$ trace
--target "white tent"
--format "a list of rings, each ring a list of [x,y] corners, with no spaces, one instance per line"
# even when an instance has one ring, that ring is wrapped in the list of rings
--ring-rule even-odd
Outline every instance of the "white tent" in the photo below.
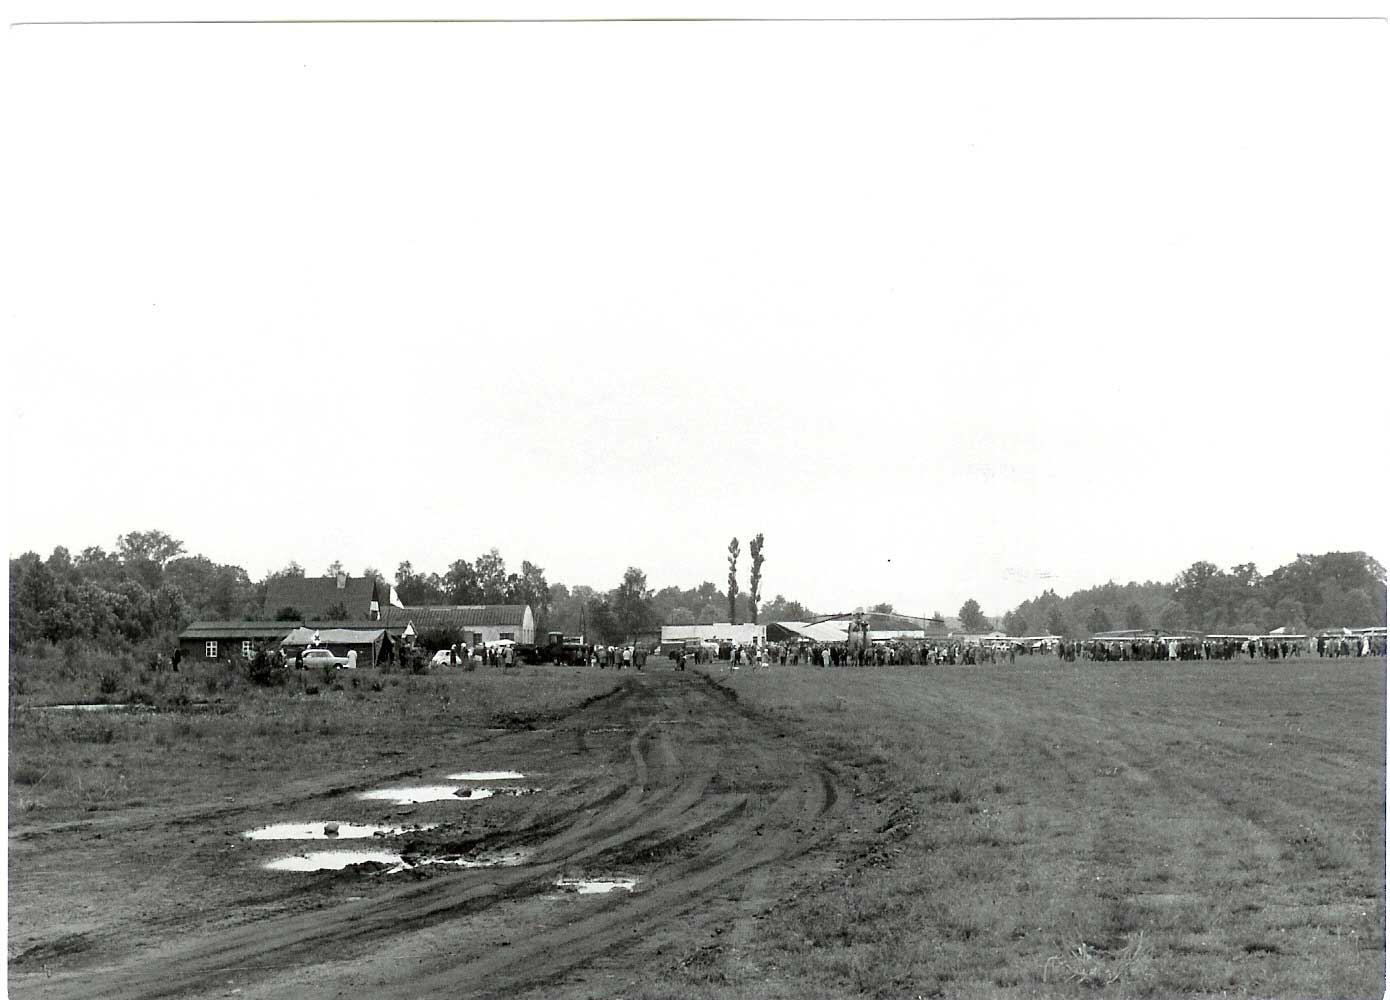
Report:
[[[282,645],[293,647],[315,644],[368,644],[377,642],[384,633],[383,629],[366,630],[335,628],[316,630],[301,626],[290,631],[282,641]]]

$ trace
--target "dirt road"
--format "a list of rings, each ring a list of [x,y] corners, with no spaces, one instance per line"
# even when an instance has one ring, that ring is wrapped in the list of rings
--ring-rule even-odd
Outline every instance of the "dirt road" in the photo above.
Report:
[[[852,792],[865,777],[828,758],[783,724],[748,712],[723,688],[694,673],[623,674],[617,691],[559,719],[514,720],[506,731],[460,733],[457,746],[445,741],[416,753],[410,772],[435,781],[461,764],[522,770],[537,793],[470,803],[444,802],[398,810],[399,815],[443,824],[403,846],[408,852],[523,852],[522,864],[462,870],[435,865],[392,874],[369,869],[311,873],[265,872],[265,850],[241,841],[238,831],[259,822],[327,815],[352,817],[368,807],[341,785],[291,800],[276,790],[232,816],[225,802],[190,809],[177,820],[180,831],[198,830],[202,813],[218,828],[190,861],[195,878],[183,880],[193,898],[128,904],[110,898],[83,932],[45,939],[13,956],[9,982],[14,995],[29,997],[287,996],[582,995],[636,990],[652,969],[688,963],[708,942],[747,939],[757,920],[791,892],[841,865],[852,826],[874,821]],[[103,844],[125,844],[125,858],[146,844],[156,865],[167,824],[139,817],[103,821]],[[634,878],[635,889],[589,896],[556,889],[559,877]],[[91,831],[53,831],[51,850],[63,856],[62,838],[93,837]]]

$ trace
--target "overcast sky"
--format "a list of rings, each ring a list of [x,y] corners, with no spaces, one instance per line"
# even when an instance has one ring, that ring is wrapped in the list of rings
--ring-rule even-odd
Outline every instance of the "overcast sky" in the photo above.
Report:
[[[727,542],[756,534],[767,535],[764,589],[830,612],[887,599],[904,611],[953,613],[971,596],[996,615],[1049,586],[1064,592],[1112,579],[1169,579],[1198,558],[1270,569],[1302,552],[1365,548],[1385,561],[1386,188],[1385,22],[1194,22],[354,25],[11,28],[8,43],[14,247],[6,384],[8,552],[112,544],[119,532],[157,527],[257,577],[286,563],[436,569],[491,548],[543,565],[550,580],[611,587],[635,564],[655,587],[724,581]]]

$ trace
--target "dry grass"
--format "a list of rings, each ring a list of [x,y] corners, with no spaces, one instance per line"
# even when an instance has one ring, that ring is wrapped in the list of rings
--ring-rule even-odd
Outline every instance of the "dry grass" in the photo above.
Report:
[[[12,815],[58,821],[108,809],[202,801],[214,789],[222,796],[253,791],[288,774],[309,780],[374,762],[387,746],[397,755],[405,733],[415,742],[462,726],[485,727],[496,713],[548,713],[613,688],[613,675],[548,667],[420,675],[384,674],[371,668],[342,673],[326,688],[319,674],[295,673],[285,688],[259,688],[247,683],[244,673],[224,666],[198,666],[173,673],[148,674],[87,653],[78,668],[67,668],[57,656],[38,661],[22,656],[12,660],[12,692],[9,716],[9,792]],[[134,704],[132,710],[55,712],[38,706],[99,701]],[[115,694],[102,694],[103,679],[116,674],[124,678]]]

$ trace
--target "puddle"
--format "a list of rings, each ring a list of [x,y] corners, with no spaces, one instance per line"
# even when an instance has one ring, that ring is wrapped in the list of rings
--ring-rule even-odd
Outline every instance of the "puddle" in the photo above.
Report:
[[[630,892],[635,888],[636,879],[599,879],[595,880],[561,879],[556,881],[556,886],[563,890],[580,894],[596,894],[605,893],[620,889]]]
[[[387,788],[358,793],[357,798],[363,800],[384,800],[400,805],[405,805],[439,801],[474,801],[492,796],[495,790],[484,788],[467,789],[468,795],[459,794],[465,790],[456,785],[428,785]]]
[[[276,859],[265,864],[266,869],[275,871],[308,872],[343,869],[351,865],[374,862],[393,867],[403,865],[400,856],[394,853],[363,851],[323,851],[307,853]]]
[[[273,824],[242,833],[243,838],[255,840],[326,840],[397,836],[404,833],[431,829],[438,824],[404,827],[396,827],[347,823],[329,822],[302,822]]]
[[[43,710],[66,711],[105,711],[126,710],[145,707],[122,703],[118,703],[104,704],[69,704],[42,706],[35,706]]]
[[[475,868],[513,866],[521,864],[525,857],[523,853],[469,857],[450,855],[403,858],[400,854],[389,852],[343,850],[308,852],[276,859],[265,864],[264,868],[275,871],[300,872],[337,871],[356,864],[375,863],[387,866],[386,874],[393,874],[412,869],[436,865],[446,865],[465,868]]]
[[[475,771],[473,772],[464,772],[447,775],[448,779],[452,781],[474,781],[513,780],[521,779],[526,776],[520,772],[510,771]]]

